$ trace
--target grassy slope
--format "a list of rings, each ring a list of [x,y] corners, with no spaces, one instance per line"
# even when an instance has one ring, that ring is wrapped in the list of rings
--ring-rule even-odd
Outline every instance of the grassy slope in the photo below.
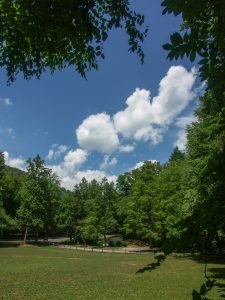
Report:
[[[147,255],[103,254],[77,252],[55,248],[19,247],[21,248],[0,248],[0,299],[82,299],[86,300],[91,299],[132,299],[139,300],[143,299],[160,300],[190,300],[193,287],[198,290],[205,280],[203,275],[204,265],[190,259],[170,257],[156,270],[136,274],[136,271],[144,267],[153,261],[153,257],[151,254]],[[215,287],[209,294],[210,299],[220,299],[219,295],[225,294],[224,288]],[[222,270],[224,277],[224,265],[220,264],[210,264],[208,268],[214,270],[214,276],[218,275]]]

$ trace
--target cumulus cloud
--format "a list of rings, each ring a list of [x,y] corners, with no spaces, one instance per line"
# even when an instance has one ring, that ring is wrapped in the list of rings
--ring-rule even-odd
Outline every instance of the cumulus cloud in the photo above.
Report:
[[[59,157],[68,150],[68,146],[64,145],[59,145],[56,144],[52,145],[51,149],[50,149],[46,158],[49,160],[56,159]]]
[[[71,150],[65,155],[63,160],[60,164],[56,165],[49,165],[49,166],[59,177],[61,179],[72,175],[78,171],[83,163],[87,160],[87,155],[88,155],[86,151],[82,149],[77,149],[73,151]]]
[[[116,130],[124,136],[128,138],[135,134],[136,131],[149,125],[149,117],[151,113],[150,92],[144,89],[140,90],[141,89],[136,89],[134,93],[126,100],[127,107],[126,109],[115,114],[113,118],[114,120]]]
[[[134,145],[128,144],[126,145],[122,145],[119,147],[119,151],[123,153],[128,153],[134,151],[135,147]]]
[[[0,103],[6,106],[12,106],[13,104],[12,100],[9,98],[0,98]]]
[[[61,185],[65,188],[69,190],[71,190],[73,189],[75,184],[77,184],[85,177],[87,181],[95,180],[100,181],[105,177],[111,182],[115,182],[117,177],[114,175],[109,175],[105,172],[100,170],[88,170],[84,171],[79,171],[74,174],[74,176],[71,176],[63,177],[61,181]]]
[[[155,160],[148,160],[144,161],[143,161],[136,163],[134,167],[133,166],[132,171],[134,169],[138,169],[142,167],[143,166],[146,161],[147,161],[152,163],[156,163],[159,161]]]
[[[161,81],[159,87],[159,95],[153,98],[152,107],[152,116],[154,123],[159,124],[170,124],[187,106],[196,96],[195,92],[193,90],[194,85],[197,75],[196,69],[194,68],[189,72],[182,66],[172,66],[169,70],[167,74]]]
[[[187,139],[186,127],[192,123],[197,121],[197,118],[192,114],[190,115],[181,117],[176,119],[175,125],[179,128],[180,128],[177,134],[177,138],[175,142],[174,143],[174,147],[178,146],[177,147],[182,151],[185,151],[186,147]]]
[[[121,136],[126,139],[132,139],[136,141],[149,141],[153,146],[163,141],[163,137],[169,126],[174,121],[196,96],[196,91],[194,87],[197,75],[197,71],[193,68],[189,73],[183,66],[172,66],[159,84],[158,95],[152,98],[149,90],[137,88],[132,95],[127,98],[125,109],[116,113],[112,118],[105,113],[101,113],[90,116],[83,121],[76,131],[77,139],[80,147],[88,151],[97,151],[103,153],[110,154],[117,149],[121,152],[130,152],[134,150],[134,146],[130,145],[120,145],[119,138]]]
[[[107,169],[111,167],[115,167],[115,166],[117,163],[117,159],[114,157],[110,159],[110,156],[109,155],[105,155],[103,161],[100,166],[100,169]]]
[[[196,96],[193,89],[196,78],[196,70],[192,69],[189,73],[183,66],[172,66],[169,70],[165,77],[161,81],[159,85],[159,91],[158,96],[151,98],[150,91],[143,89],[136,89],[134,93],[126,100],[127,107],[122,111],[115,114],[113,118],[117,132],[127,138],[133,137],[135,139],[139,141],[141,140],[146,141],[150,140],[154,145],[162,141],[163,134],[166,130],[168,125],[172,123],[177,116],[181,113]]]
[[[191,114],[189,115],[180,117],[176,119],[175,125],[180,128],[184,128],[188,125],[192,123],[197,121],[197,117],[195,115]]]
[[[86,150],[91,151],[96,151],[109,154],[116,150],[119,145],[119,140],[112,121],[109,115],[105,113],[99,113],[101,114],[92,115],[85,119],[76,131],[77,140],[80,146]]]
[[[78,149],[74,151],[71,150],[65,155],[64,160],[63,166],[68,170],[72,172],[74,170],[75,170],[79,169],[82,164],[87,160],[87,155],[88,155],[86,151],[81,149]]]
[[[176,147],[177,146],[180,151],[185,151],[186,147],[187,139],[187,135],[185,129],[181,129],[183,130],[179,130],[177,134],[177,138],[175,142],[174,143],[174,147]]]
[[[17,168],[24,171],[25,170],[26,162],[25,160],[21,158],[22,157],[16,158],[10,157],[9,153],[6,150],[4,153],[5,160],[5,164],[12,167]]]
[[[66,153],[62,162],[56,165],[48,165],[48,167],[52,169],[58,176],[60,180],[60,184],[65,188],[71,190],[73,189],[75,184],[79,183],[84,177],[89,181],[94,180],[100,181],[103,177],[107,177],[109,181],[115,181],[117,176],[112,176],[108,175],[105,171],[101,170],[89,170],[89,169],[84,171],[80,169],[86,161],[88,156],[88,151],[81,149],[77,149],[73,151],[71,150]],[[107,161],[110,166],[114,165],[118,162],[113,158]]]
[[[163,140],[163,134],[165,131],[166,127],[159,128],[155,127],[155,129],[153,126],[149,125],[149,126],[142,128],[136,131],[135,135],[134,133],[134,138],[138,141],[142,140],[145,141],[151,141],[152,144],[155,145],[159,143]]]

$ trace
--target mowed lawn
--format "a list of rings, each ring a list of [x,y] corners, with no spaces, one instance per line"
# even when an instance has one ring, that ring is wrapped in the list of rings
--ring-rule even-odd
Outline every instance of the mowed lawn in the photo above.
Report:
[[[190,258],[178,257],[170,256],[162,263],[160,267],[151,271],[148,270],[144,271],[146,266],[154,261],[153,255],[109,254],[76,252],[72,250],[67,250],[51,247],[20,247],[16,248],[0,248],[0,299],[86,299],[119,299],[186,300],[192,299],[192,289],[198,290],[204,281],[204,265]],[[216,279],[219,284],[212,289],[208,295],[208,299],[221,299],[225,297],[224,279],[225,271],[224,265],[221,261],[208,264],[209,274]],[[139,269],[144,269],[142,273],[136,273]]]

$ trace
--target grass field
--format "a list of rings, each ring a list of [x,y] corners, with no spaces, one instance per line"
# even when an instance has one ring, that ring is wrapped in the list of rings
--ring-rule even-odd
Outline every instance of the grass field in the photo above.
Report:
[[[187,300],[192,299],[192,290],[195,289],[199,291],[200,287],[205,280],[204,275],[204,265],[190,258],[178,257],[170,256],[162,263],[160,267],[150,271],[148,265],[154,261],[152,254],[146,255],[110,254],[76,252],[71,250],[66,250],[50,247],[17,247],[13,248],[0,248],[0,299],[82,299],[86,300],[91,299],[123,299],[180,300]],[[217,285],[207,295],[208,299],[220,299],[225,298],[225,270],[224,265],[221,261],[208,264],[209,275],[217,280]],[[143,271],[136,273],[139,270]]]

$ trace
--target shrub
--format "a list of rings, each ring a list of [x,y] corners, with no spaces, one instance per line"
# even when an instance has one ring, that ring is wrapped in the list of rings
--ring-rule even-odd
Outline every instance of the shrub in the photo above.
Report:
[[[109,241],[108,244],[109,247],[113,247],[114,246],[114,242],[113,241]]]
[[[121,241],[117,241],[116,244],[116,246],[121,247],[122,246],[122,242]]]
[[[121,244],[122,247],[127,247],[128,243],[126,241],[122,241]]]

